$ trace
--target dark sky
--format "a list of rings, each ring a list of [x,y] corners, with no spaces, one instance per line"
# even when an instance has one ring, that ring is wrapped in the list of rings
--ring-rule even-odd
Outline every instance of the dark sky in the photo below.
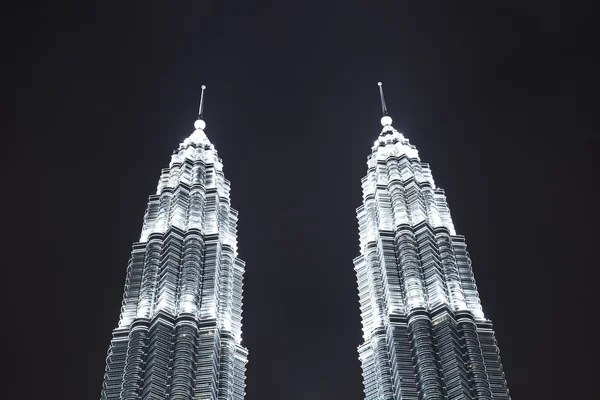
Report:
[[[422,160],[431,164],[436,183],[446,190],[457,232],[466,235],[485,314],[494,321],[508,383],[514,399],[589,399],[595,391],[592,359],[596,356],[598,292],[593,281],[597,269],[598,205],[593,195],[598,183],[597,68],[591,8],[541,1],[515,6],[508,2],[419,2],[419,7],[396,1],[242,2],[216,0],[211,3],[185,1],[30,3],[7,12],[11,74],[7,82],[12,99],[4,104],[5,159],[3,200],[8,220],[4,282],[5,308],[5,367],[11,368],[12,398],[99,399],[107,348],[118,317],[131,243],[138,240],[147,199],[178,143],[193,131],[201,84],[207,84],[205,116],[208,134],[223,159],[226,177],[232,181],[231,201],[240,214],[238,238],[240,257],[246,261],[243,340],[250,352],[247,374],[247,400],[364,399],[356,348],[361,341],[358,297],[352,261],[359,251],[355,209],[361,202],[360,179],[366,174],[366,158],[380,130],[380,113],[376,82],[382,80],[394,125],[418,147]]]

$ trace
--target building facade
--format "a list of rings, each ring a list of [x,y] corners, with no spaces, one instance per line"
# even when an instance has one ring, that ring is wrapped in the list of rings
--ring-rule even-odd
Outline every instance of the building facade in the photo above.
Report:
[[[245,392],[245,368],[248,353],[241,343],[242,313],[242,282],[245,266],[237,256],[236,230],[238,214],[230,205],[230,182],[224,178],[222,161],[204,131],[206,125],[199,114],[194,131],[173,154],[168,168],[162,170],[156,194],[149,197],[140,240],[134,244],[127,271],[123,304],[118,325],[114,330],[108,353],[101,400],[169,399],[174,400],[243,400]]]
[[[429,165],[421,161],[415,147],[392,126],[392,119],[388,116],[380,83],[380,91],[384,116],[381,121],[383,128],[367,161],[367,175],[362,179],[363,203],[357,210],[359,226],[360,254],[354,261],[357,276],[364,343],[357,348],[363,371],[365,398],[369,400],[510,399],[508,390],[491,321],[484,317],[464,237],[456,234],[444,192],[435,185]]]

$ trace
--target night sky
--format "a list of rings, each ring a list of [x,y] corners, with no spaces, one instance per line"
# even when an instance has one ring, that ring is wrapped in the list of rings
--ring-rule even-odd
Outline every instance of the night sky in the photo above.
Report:
[[[366,173],[366,158],[381,128],[377,82],[382,80],[393,125],[416,145],[424,162],[430,163],[437,184],[446,190],[457,232],[466,236],[485,314],[494,322],[508,384],[514,399],[559,399],[592,398],[596,355],[598,295],[593,279],[597,272],[597,228],[598,130],[591,127],[597,119],[598,68],[590,9],[542,1],[515,6],[505,2],[447,2],[421,2],[417,8],[396,1],[246,2],[216,1],[208,3],[186,1],[101,3],[77,2],[25,3],[9,12],[9,65],[16,68],[7,81],[12,98],[4,104],[4,165],[5,234],[3,356],[12,398],[99,399],[111,330],[117,325],[131,243],[138,241],[147,200],[177,144],[192,132],[202,83],[207,85],[205,110],[206,132],[223,159],[225,175],[232,182],[231,203],[239,212],[239,256],[246,261],[243,342],[250,352],[247,368],[247,400],[363,400],[362,379],[356,348],[362,341],[353,258],[359,254],[355,209],[362,202],[360,180]]]

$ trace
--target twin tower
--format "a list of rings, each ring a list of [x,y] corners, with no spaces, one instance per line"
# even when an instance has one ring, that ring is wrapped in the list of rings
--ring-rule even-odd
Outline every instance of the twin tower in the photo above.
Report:
[[[357,277],[364,342],[357,348],[363,372],[365,400],[471,400],[510,399],[491,322],[483,314],[464,237],[456,234],[444,192],[435,185],[429,165],[422,162],[415,147],[392,126],[379,83],[383,114],[382,129],[367,160],[367,175],[362,179],[363,203],[357,210],[359,225],[360,255],[353,261]],[[230,205],[230,182],[224,177],[222,161],[205,133],[206,124],[202,118],[203,88],[199,115],[194,131],[173,154],[168,168],[162,170],[156,193],[149,197],[139,242],[134,243],[128,266],[121,315],[109,346],[101,400],[243,400],[245,393],[245,367],[249,353],[241,341],[244,262],[238,257],[236,232],[238,213]]]

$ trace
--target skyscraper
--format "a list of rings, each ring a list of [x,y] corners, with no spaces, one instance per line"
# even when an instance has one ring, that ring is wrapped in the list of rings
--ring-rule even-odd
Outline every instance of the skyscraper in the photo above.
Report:
[[[174,400],[240,400],[244,398],[245,367],[248,353],[241,343],[242,311],[242,282],[245,264],[237,256],[236,230],[238,214],[230,205],[230,182],[224,178],[222,161],[204,131],[206,125],[202,118],[204,90],[203,86],[198,120],[194,122],[195,131],[181,143],[173,154],[168,168],[162,170],[156,194],[149,197],[140,240],[134,244],[128,266],[121,314],[109,348],[101,400],[169,399]]]
[[[383,128],[367,161],[367,175],[362,179],[363,203],[357,210],[359,226],[360,254],[354,261],[358,284],[364,343],[358,348],[363,374],[365,396],[366,400],[510,399],[491,321],[484,317],[464,237],[456,234],[444,192],[435,185],[429,165],[421,161],[415,147],[392,126],[392,120],[387,114],[382,88],[379,82],[383,115],[381,122]]]

